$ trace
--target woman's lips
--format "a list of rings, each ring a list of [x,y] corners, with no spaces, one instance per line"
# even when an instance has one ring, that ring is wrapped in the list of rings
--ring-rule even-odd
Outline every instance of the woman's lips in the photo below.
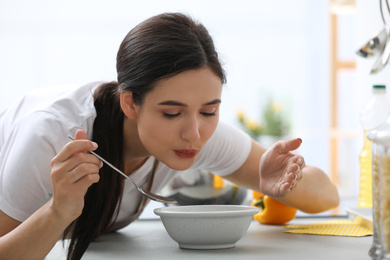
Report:
[[[185,149],[181,150],[174,150],[176,154],[180,157],[185,158],[190,158],[195,157],[198,151],[199,150],[193,149]]]

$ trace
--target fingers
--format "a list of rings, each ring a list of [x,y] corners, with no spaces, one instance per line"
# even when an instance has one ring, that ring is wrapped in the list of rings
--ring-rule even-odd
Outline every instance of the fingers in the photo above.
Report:
[[[296,173],[292,172],[288,173],[287,173],[284,179],[283,185],[286,186],[287,189],[292,190],[297,185],[298,179],[298,175]]]
[[[305,166],[305,163],[303,157],[296,155],[292,160],[293,163],[289,166],[287,170],[287,174],[285,176],[284,181],[280,188],[280,195],[284,195],[292,190],[296,187],[303,176],[302,174],[302,170]]]
[[[287,182],[286,182],[282,184],[281,185],[279,191],[279,193],[277,197],[281,197],[285,195],[289,192],[291,191],[291,184]]]
[[[88,151],[93,151],[97,149],[98,145],[94,142],[87,140],[79,140],[81,139],[73,141],[70,142],[62,148],[61,152],[56,156],[56,159],[61,161],[65,161],[69,159],[73,156],[78,153],[82,153]]]
[[[83,129],[79,129],[78,131],[77,129],[75,136],[75,140],[83,139],[87,139],[87,135],[85,131]]]
[[[302,156],[298,156],[297,161],[296,161],[300,168],[302,169],[306,166],[304,158]]]
[[[85,153],[78,153],[69,159],[63,162],[54,160],[52,162],[52,170],[51,177],[54,182],[75,183],[79,181],[86,176],[95,174],[97,175],[99,174],[99,170],[102,166],[101,161],[93,155]],[[94,179],[98,178],[96,176]]]
[[[52,207],[65,219],[73,221],[75,219],[80,215],[84,206],[84,197],[89,187],[94,183],[98,182],[100,178],[99,171],[102,166],[101,161],[95,156],[86,151],[92,151],[97,149],[97,144],[86,139],[87,136],[84,130],[78,130],[75,135],[75,140],[66,144],[52,161],[51,164],[51,177],[53,189],[53,202]]]
[[[94,183],[98,182],[100,178],[99,174],[99,170],[100,168],[95,164],[87,164],[78,165],[78,166],[69,173],[71,173],[70,178],[70,182],[77,183],[81,185],[81,187],[88,187]]]
[[[276,143],[262,156],[260,164],[260,187],[265,194],[275,197],[284,196],[296,187],[302,178],[302,170],[305,166],[305,162],[303,157],[297,154],[292,153],[291,151],[298,149],[302,143],[301,139],[297,138],[286,141],[280,141]]]
[[[301,180],[302,176],[302,170],[305,166],[305,162],[303,157],[299,155],[295,155],[291,160],[291,162],[288,168],[287,167],[287,172],[293,173],[296,175],[295,179],[299,180],[297,181]]]
[[[284,154],[282,153],[287,153],[294,150],[298,149],[302,143],[302,139],[298,138],[294,139],[293,139],[285,141],[280,141],[275,144],[276,146],[275,148],[280,152],[278,153]]]
[[[84,140],[87,136],[84,130],[81,129],[76,132],[75,137],[76,141],[72,141],[65,145],[58,155],[54,157],[51,163],[53,179],[56,180],[62,179],[73,183],[78,181],[84,177],[91,174],[98,174],[99,170],[102,166],[102,162],[95,156],[85,152],[88,151],[92,151],[97,149],[97,144],[88,140]],[[93,178],[95,181],[96,177]]]
[[[84,153],[80,153],[75,155],[66,162],[63,167],[65,171],[71,173],[69,176],[71,182],[76,182],[85,176],[91,174],[97,174],[102,166],[101,162],[98,158],[91,154]]]

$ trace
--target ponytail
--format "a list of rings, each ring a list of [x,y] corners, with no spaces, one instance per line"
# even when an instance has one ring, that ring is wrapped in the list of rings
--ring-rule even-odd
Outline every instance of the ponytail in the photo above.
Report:
[[[71,239],[68,250],[68,260],[77,260],[81,258],[87,249],[92,240],[109,230],[117,216],[123,192],[123,188],[124,182],[120,175],[114,173],[110,167],[104,164],[100,171],[100,180],[89,188],[85,196],[85,203],[83,211],[79,218],[74,221],[64,232],[64,238],[70,237]],[[92,140],[100,145],[95,152],[105,158],[120,169],[123,170],[123,113],[120,107],[119,95],[117,82],[109,82],[99,86],[95,92],[94,97],[94,104],[97,114],[93,127],[93,135]]]

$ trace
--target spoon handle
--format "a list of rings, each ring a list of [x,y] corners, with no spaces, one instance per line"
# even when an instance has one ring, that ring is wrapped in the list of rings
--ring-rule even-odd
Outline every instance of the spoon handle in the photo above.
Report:
[[[91,151],[87,151],[87,153],[93,154],[95,156],[105,163],[117,172],[119,173],[126,178],[130,180],[135,187],[136,187],[139,192],[148,198],[152,200],[164,203],[177,203],[176,200],[175,200],[165,197],[158,195],[146,190],[144,190],[137,185],[131,178],[118,169],[113,165],[97,154]],[[74,141],[75,140],[72,136],[68,135],[68,138]]]
[[[128,179],[137,187],[137,186],[133,180],[128,176],[121,171],[113,165],[107,161],[99,155],[92,151],[88,151],[88,153],[90,153],[97,157],[98,158],[109,166],[123,176]],[[74,141],[75,139],[69,135],[68,134],[68,138]]]

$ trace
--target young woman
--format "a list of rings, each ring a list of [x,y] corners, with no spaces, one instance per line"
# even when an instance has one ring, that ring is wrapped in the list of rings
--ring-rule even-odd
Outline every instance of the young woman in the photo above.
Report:
[[[146,201],[132,184],[86,151],[95,151],[134,179],[139,184],[156,193],[174,178],[176,173],[191,168],[200,168],[217,174],[244,187],[262,192],[303,211],[312,213],[324,211],[339,205],[338,191],[324,172],[316,168],[305,166],[304,158],[291,152],[300,146],[302,141],[298,139],[279,142],[267,150],[258,144],[241,131],[218,121],[222,87],[225,82],[225,76],[210,36],[202,25],[181,14],[165,13],[148,19],[131,30],[120,46],[117,57],[117,82],[93,83],[71,90],[40,90],[29,94],[0,114],[0,256],[4,259],[41,259],[45,257],[60,237],[70,238],[68,259],[80,259],[91,241],[103,233],[122,228],[138,217]],[[68,135],[74,136],[76,141],[69,141]],[[160,162],[152,172],[154,162]]]

